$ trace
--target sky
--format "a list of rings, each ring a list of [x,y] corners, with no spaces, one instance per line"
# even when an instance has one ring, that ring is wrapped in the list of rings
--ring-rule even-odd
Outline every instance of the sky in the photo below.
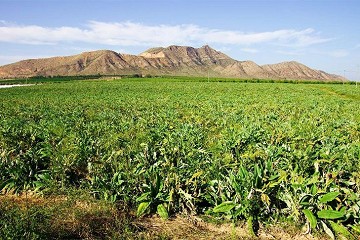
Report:
[[[260,65],[289,61],[297,61],[313,68],[340,75],[352,80],[360,80],[360,0],[209,0],[96,0],[0,0],[0,66],[25,59],[78,54],[85,51],[107,49],[122,53],[138,54],[152,47],[166,47],[172,45],[199,47],[207,44],[237,60],[251,60]]]

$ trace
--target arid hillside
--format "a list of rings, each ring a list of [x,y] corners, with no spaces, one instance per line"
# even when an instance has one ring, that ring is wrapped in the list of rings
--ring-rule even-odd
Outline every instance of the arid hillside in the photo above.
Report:
[[[98,74],[105,75],[117,75],[140,74],[163,75],[200,76],[221,77],[252,78],[273,79],[319,80],[331,81],[332,80],[346,80],[340,76],[312,69],[298,62],[286,62],[261,66],[251,61],[239,61],[231,58],[225,54],[214,49],[207,45],[200,48],[196,48],[185,46],[170,46],[166,48],[152,48],[138,55],[122,54],[107,50],[102,50],[90,52],[86,52],[76,55],[71,56],[24,60],[22,61],[0,67],[0,78],[16,78],[38,76],[53,76],[94,75]]]

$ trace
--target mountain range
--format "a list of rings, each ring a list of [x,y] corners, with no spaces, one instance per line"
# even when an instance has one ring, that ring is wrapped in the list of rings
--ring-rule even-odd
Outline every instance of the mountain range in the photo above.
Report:
[[[24,60],[14,63],[6,65],[0,67],[0,78],[22,78],[36,76],[63,76],[86,75],[130,75],[135,74],[148,75],[199,76],[244,78],[277,79],[314,80],[330,81],[335,80],[339,81],[347,80],[340,76],[313,69],[295,61],[264,65],[261,66],[251,61],[240,61],[233,59],[225,54],[212,48],[208,45],[198,48],[173,45],[165,48],[161,47],[148,49],[148,50],[138,55],[122,54],[107,50],[101,50],[88,52],[84,52],[78,55]]]

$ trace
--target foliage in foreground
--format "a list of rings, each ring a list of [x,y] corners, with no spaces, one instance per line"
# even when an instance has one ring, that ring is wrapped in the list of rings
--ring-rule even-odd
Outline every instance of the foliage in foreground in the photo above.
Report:
[[[72,187],[87,189],[96,198],[116,202],[120,201],[136,208],[138,216],[156,212],[164,219],[175,213],[204,214],[236,220],[247,219],[251,231],[256,232],[258,221],[267,221],[287,217],[299,222],[308,222],[310,229],[321,229],[331,236],[337,234],[352,239],[359,233],[360,215],[360,176],[358,172],[360,165],[360,128],[359,91],[352,86],[231,83],[194,83],[145,81],[129,81],[68,83],[30,87],[23,89],[3,89],[0,98],[0,189],[19,192],[27,188],[41,192],[55,191]]]

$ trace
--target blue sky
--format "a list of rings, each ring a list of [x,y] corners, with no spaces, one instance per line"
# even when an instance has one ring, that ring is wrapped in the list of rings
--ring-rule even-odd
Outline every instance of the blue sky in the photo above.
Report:
[[[310,67],[345,76],[353,80],[359,80],[360,48],[360,0],[255,0],[251,1],[219,0],[169,0],[165,1],[137,0],[129,1],[117,0],[0,0],[0,65],[17,61],[22,59],[77,54],[84,51],[108,49],[123,53],[138,54],[151,47],[175,45],[186,45],[198,47],[208,44],[214,48],[221,51],[238,60],[252,60],[259,64],[275,63],[285,61],[298,61]]]

